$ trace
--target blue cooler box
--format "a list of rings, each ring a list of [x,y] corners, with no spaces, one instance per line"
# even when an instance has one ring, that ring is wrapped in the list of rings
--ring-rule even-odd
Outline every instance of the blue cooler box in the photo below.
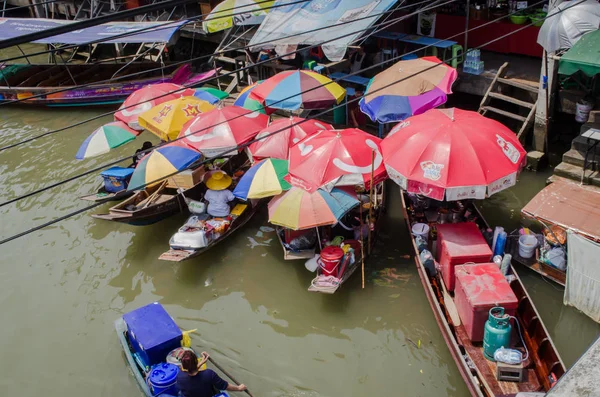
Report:
[[[112,193],[116,193],[123,190],[127,189],[129,181],[134,171],[134,168],[112,167],[100,173],[104,180],[104,186],[106,191]]]
[[[127,334],[134,352],[137,353],[145,365],[151,366],[165,361],[167,354],[172,350],[179,347],[182,339],[182,333],[175,322],[166,311],[159,303],[155,302],[123,315],[123,319],[127,326]]]

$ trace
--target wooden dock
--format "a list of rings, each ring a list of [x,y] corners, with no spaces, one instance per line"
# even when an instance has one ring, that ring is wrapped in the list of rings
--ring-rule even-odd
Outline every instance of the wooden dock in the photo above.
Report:
[[[546,395],[546,397],[569,397],[600,396],[600,366],[597,365],[600,360],[600,336],[557,383]]]

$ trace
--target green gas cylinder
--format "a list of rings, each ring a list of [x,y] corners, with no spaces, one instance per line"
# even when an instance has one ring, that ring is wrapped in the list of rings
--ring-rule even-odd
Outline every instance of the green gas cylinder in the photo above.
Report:
[[[493,357],[497,349],[504,347],[508,348],[510,343],[511,329],[510,320],[509,316],[505,314],[503,307],[493,307],[489,312],[489,316],[484,329],[484,338],[483,343],[484,355],[488,360],[495,361]]]

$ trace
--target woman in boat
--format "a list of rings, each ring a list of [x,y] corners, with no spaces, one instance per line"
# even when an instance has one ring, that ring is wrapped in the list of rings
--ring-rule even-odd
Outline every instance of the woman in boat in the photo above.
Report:
[[[205,364],[210,356],[205,352],[201,352],[202,359],[199,363],[195,353],[191,351],[187,351],[182,355],[181,362],[182,371],[178,373],[176,383],[182,397],[211,397],[220,391],[224,390],[231,391],[242,391],[246,390],[246,386],[242,384],[238,386],[232,385],[218,376],[212,369],[199,370]]]
[[[136,150],[135,154],[132,158],[132,164],[128,167],[130,168],[134,168],[138,165],[137,164],[145,155],[149,153],[148,150],[152,148],[152,143],[148,141],[144,142],[141,148]]]
[[[208,203],[207,211],[210,216],[217,217],[225,217],[230,214],[230,210],[229,202],[233,201],[235,198],[232,192],[227,189],[232,183],[232,178],[223,171],[215,171],[205,183],[208,189],[205,194],[204,198]]]

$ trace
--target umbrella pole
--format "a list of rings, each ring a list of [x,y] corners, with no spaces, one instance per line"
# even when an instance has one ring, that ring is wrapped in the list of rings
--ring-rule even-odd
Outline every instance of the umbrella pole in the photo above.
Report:
[[[545,64],[545,68],[546,88],[545,86],[546,94],[545,103],[546,107],[545,128],[545,136],[544,134],[545,142],[545,149],[548,153],[548,144],[549,122],[549,82],[550,84],[548,73],[548,53],[549,52],[545,51],[545,58],[544,56]]]
[[[359,206],[360,228],[361,258],[362,266],[361,264],[362,272],[362,289],[364,289],[365,282],[364,261],[365,256],[364,252],[363,233],[362,206],[362,202],[360,202]]]
[[[318,241],[319,247],[319,248],[322,252],[322,244],[319,232],[318,227],[315,227]]]
[[[368,234],[368,254],[372,253],[371,252],[371,243],[372,233],[370,223],[372,220],[373,198],[374,188],[373,184],[374,180],[374,166],[375,156],[375,152],[373,149],[372,154],[372,159],[370,179],[369,203],[369,210],[368,227],[369,225]]]

